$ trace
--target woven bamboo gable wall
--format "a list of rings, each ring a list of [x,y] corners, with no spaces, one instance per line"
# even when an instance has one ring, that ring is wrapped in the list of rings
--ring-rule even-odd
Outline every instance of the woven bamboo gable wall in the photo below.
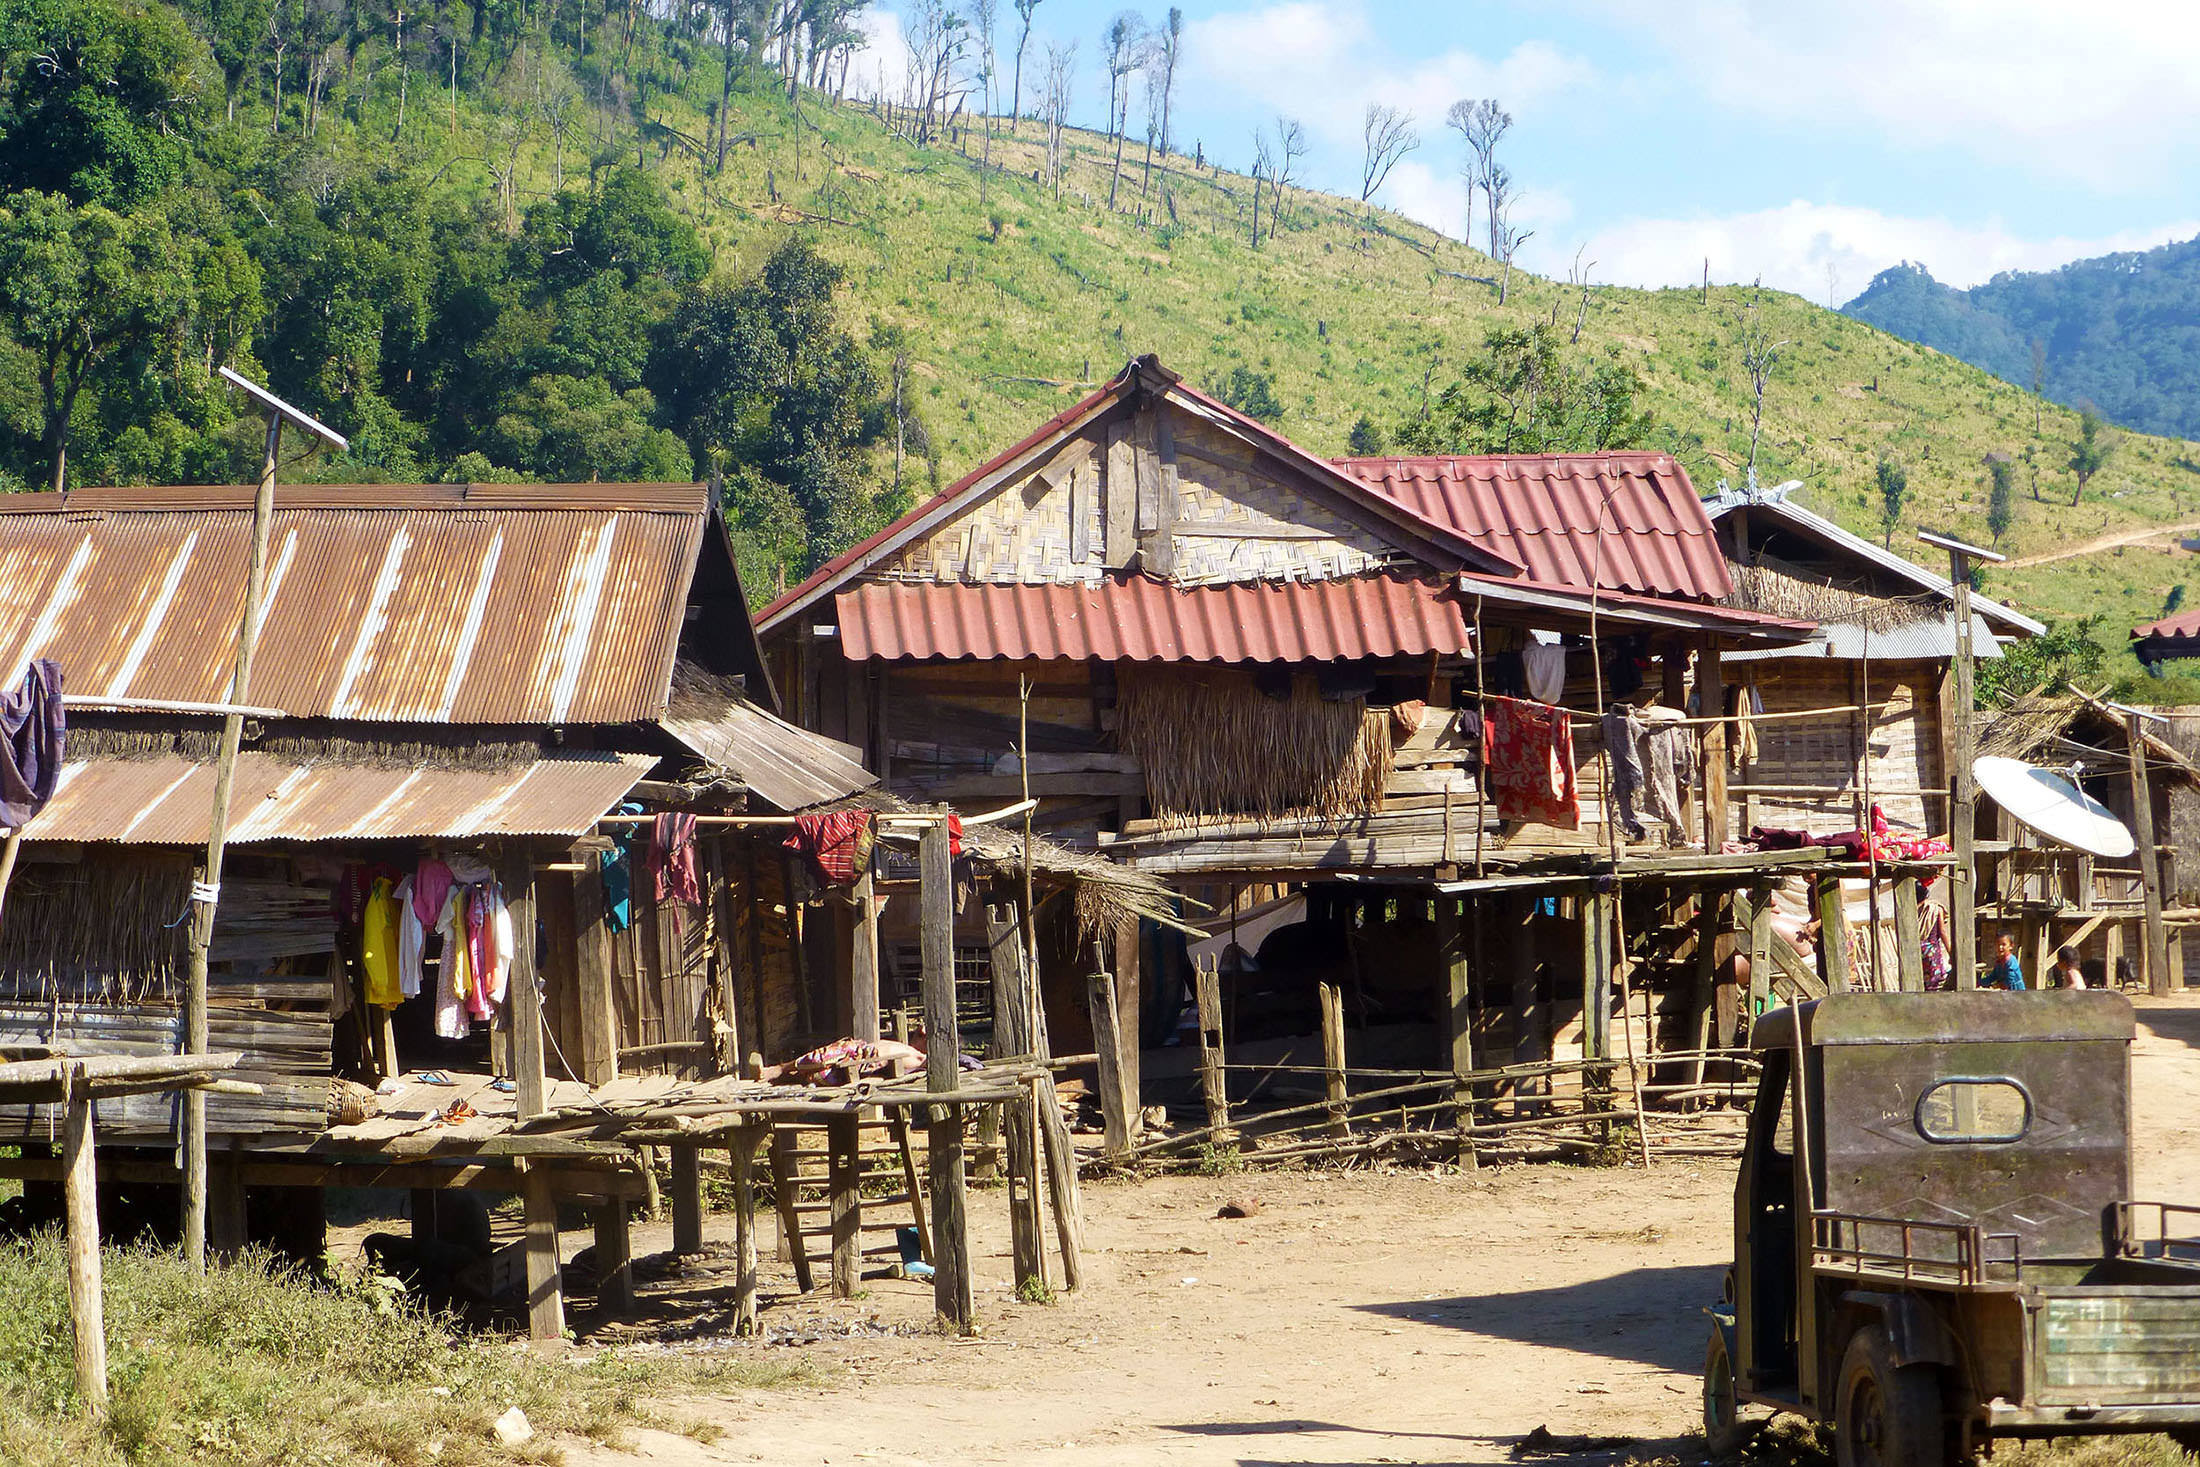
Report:
[[[1871,796],[1899,831],[1945,833],[1945,801],[1916,791],[1944,788],[1938,663],[1873,663],[1866,685],[1862,665],[1847,661],[1793,660],[1759,663],[1743,678],[1756,687],[1767,713],[1843,707],[1863,702],[1866,686],[1875,709],[1867,725],[1862,713],[1832,713],[1813,718],[1784,719],[1757,724],[1758,756],[1735,775],[1735,784],[1820,787],[1829,793],[1736,793],[1735,802],[1752,823],[1827,833],[1856,828],[1863,784],[1860,752],[1868,747]]]
[[[1165,405],[1107,421],[1065,444],[1027,475],[1007,482],[985,500],[914,545],[879,572],[887,579],[1030,583],[1090,581],[1131,566],[1187,584],[1293,577],[1326,579],[1378,569],[1398,557],[1378,537],[1352,524],[1259,462],[1254,454],[1218,430]]]

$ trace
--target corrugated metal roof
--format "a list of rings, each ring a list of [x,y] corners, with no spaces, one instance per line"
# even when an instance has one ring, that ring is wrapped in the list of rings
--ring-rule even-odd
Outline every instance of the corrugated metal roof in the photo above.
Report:
[[[1707,599],[1725,596],[1733,586],[1709,521],[1685,470],[1667,454],[1634,452],[1570,456],[1461,456],[1336,460],[1341,471],[1418,516],[1522,564],[1529,579],[1547,584]]]
[[[1846,623],[1823,623],[1824,641],[1785,648],[1743,650],[1726,654],[1728,660],[1739,661],[1790,658],[1830,658],[1861,661],[1867,654],[1875,661],[1953,659],[1956,649],[1955,623],[1952,609],[1941,618],[1870,633],[1868,640],[1863,627]],[[1973,613],[1973,656],[1981,661],[2004,656],[2001,640],[1995,635],[1983,613]]]
[[[1458,580],[1462,597],[1543,614],[1533,623],[1553,631],[1586,632],[1595,625],[1688,630],[1712,634],[1734,645],[1791,645],[1815,641],[1821,634],[1818,625],[1745,609],[1624,592],[1542,584],[1522,578],[1505,578],[1462,572]]]
[[[531,724],[616,723],[650,719],[662,711],[707,511],[703,487],[583,485],[308,486],[279,490],[270,541],[266,616],[246,701],[297,716],[374,721]],[[99,697],[202,701],[226,700],[249,547],[251,488],[227,486],[0,496],[0,671],[11,682],[30,656],[52,656],[64,665],[71,690]]]
[[[738,777],[750,790],[782,811],[795,811],[841,799],[874,785],[877,777],[862,765],[862,750],[797,727],[744,700],[707,698],[676,691],[670,712],[659,722],[666,732],[701,759]]]
[[[248,750],[237,760],[228,841],[232,845],[272,842],[586,834],[655,765],[652,755],[569,753],[508,767],[483,770],[414,769],[334,763],[305,763]],[[25,840],[203,846],[210,820],[215,768],[177,755],[145,759],[98,759],[65,763],[54,798],[24,829]]]
[[[2200,610],[2183,612],[2134,629],[2130,635],[2135,639],[2183,640],[2200,637]]]
[[[1256,662],[1333,660],[1466,651],[1470,640],[1459,604],[1445,585],[1388,577],[1179,588],[1151,577],[1137,576],[1079,585],[957,584],[874,582],[836,596],[840,638],[846,657]]]
[[[1791,492],[1802,484],[1798,481],[1767,489],[1727,488],[1702,501],[1708,519],[1715,521],[1741,508],[1767,511],[1786,528],[1797,530],[1923,588],[1953,599],[1953,582],[1855,534],[1791,499]],[[2001,623],[2005,629],[2035,636],[2046,634],[2046,625],[1976,592],[1970,598],[1976,612]]]

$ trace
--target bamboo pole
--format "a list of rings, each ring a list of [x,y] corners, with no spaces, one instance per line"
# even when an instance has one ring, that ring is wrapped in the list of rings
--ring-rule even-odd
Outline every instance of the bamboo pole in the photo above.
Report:
[[[2150,783],[2146,768],[2146,740],[2141,715],[2135,712],[2126,715],[2130,744],[2129,770],[2138,848],[2138,868],[2144,903],[2143,934],[2147,969],[2146,980],[2149,992],[2157,996],[2169,993],[2169,958],[2161,890],[2161,854],[2156,844]],[[2045,981],[2043,974],[2034,981]]]
[[[207,989],[209,954],[217,910],[235,771],[242,743],[243,714],[233,711],[224,715],[217,759],[205,860],[193,883],[186,980],[183,998],[184,1052],[200,1056],[208,1051]],[[266,565],[283,416],[272,410],[268,413],[262,469],[254,500],[244,602],[236,640],[229,703],[240,706],[246,701],[265,595]],[[191,1272],[203,1275],[206,1265],[207,1161],[205,1096],[195,1090],[182,1095],[183,1252]]]
[[[920,842],[922,987],[926,1024],[927,1090],[938,1095],[958,1089],[960,1041],[953,966],[953,884],[948,828],[943,821],[926,827]],[[941,1320],[960,1335],[973,1332],[975,1321],[968,1233],[962,1107],[952,1104],[933,1106],[927,1135],[935,1249],[935,1308]]]

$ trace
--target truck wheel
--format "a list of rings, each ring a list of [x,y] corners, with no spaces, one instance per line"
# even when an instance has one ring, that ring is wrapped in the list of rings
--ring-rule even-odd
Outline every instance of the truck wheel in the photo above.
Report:
[[[1947,1457],[1940,1387],[1935,1368],[1926,1365],[1898,1366],[1885,1330],[1875,1324],[1858,1331],[1849,1342],[1839,1371],[1835,1422],[1837,1467],[1945,1467]]]
[[[1703,1378],[1703,1428],[1710,1454],[1715,1458],[1729,1456],[1739,1451],[1753,1433],[1740,1421],[1737,1387],[1724,1332],[1714,1324],[1707,1346]]]

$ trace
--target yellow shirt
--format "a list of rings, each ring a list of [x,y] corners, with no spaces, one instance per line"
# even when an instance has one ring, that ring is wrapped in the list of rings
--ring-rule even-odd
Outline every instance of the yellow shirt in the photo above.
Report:
[[[392,883],[385,878],[374,881],[364,908],[361,957],[366,979],[366,1003],[377,1007],[394,1008],[403,1002],[400,974],[398,925],[399,913]]]

